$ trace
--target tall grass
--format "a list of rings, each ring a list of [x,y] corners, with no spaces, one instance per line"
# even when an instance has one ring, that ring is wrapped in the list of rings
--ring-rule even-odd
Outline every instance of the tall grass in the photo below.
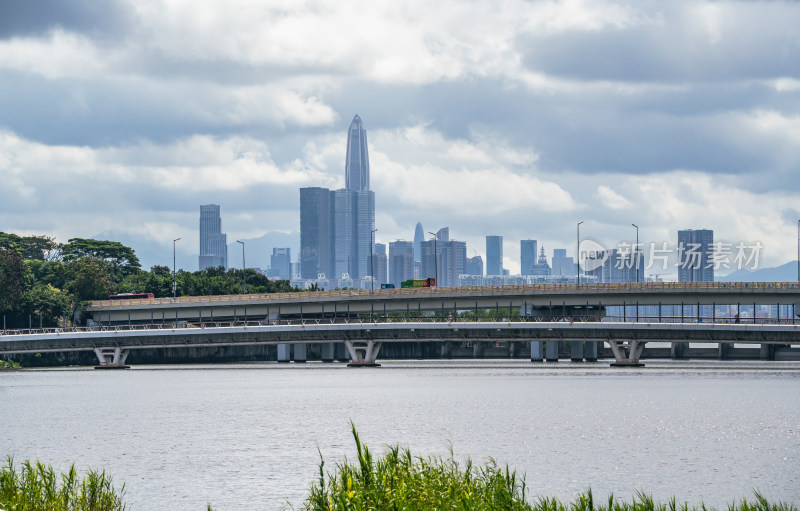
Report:
[[[53,468],[38,461],[34,463],[26,460],[17,468],[12,457],[8,457],[6,464],[0,471],[0,509],[11,511],[36,511],[40,510],[55,511],[120,511],[125,509],[122,499],[125,491],[124,484],[118,491],[113,487],[111,478],[103,471],[89,471],[83,479],[79,477],[73,464],[67,472],[57,476]]]
[[[591,489],[566,504],[555,498],[539,497],[532,502],[526,501],[525,477],[518,475],[507,467],[501,469],[493,459],[478,468],[469,459],[462,465],[455,461],[452,452],[449,457],[413,457],[409,450],[394,446],[377,458],[361,441],[355,427],[351,422],[352,434],[356,444],[357,460],[352,463],[347,461],[337,464],[333,472],[326,472],[322,458],[319,467],[319,479],[312,484],[302,508],[307,511],[360,510],[514,510],[549,511],[708,511],[705,505],[690,507],[687,503],[679,504],[674,497],[668,503],[656,503],[650,495],[639,492],[629,501],[621,501],[612,495],[602,502],[595,502]],[[790,503],[770,503],[756,491],[754,500],[744,499],[727,507],[727,511],[799,511]]]
[[[453,509],[528,510],[533,509],[525,500],[525,481],[507,468],[501,469],[491,460],[483,466],[476,467],[468,460],[463,468],[452,458],[431,457],[425,458],[413,457],[408,449],[401,449],[397,446],[389,448],[383,456],[374,458],[368,447],[361,442],[355,427],[351,424],[357,451],[357,463],[342,463],[337,465],[334,473],[325,474],[323,459],[320,463],[319,481],[312,484],[303,509],[314,510]]]

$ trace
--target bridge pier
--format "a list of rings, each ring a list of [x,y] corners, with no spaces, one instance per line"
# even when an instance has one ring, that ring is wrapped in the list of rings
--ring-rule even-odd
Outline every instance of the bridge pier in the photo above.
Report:
[[[380,367],[376,360],[383,342],[370,341],[345,341],[344,344],[350,354],[351,360],[348,364],[348,367]]]
[[[517,358],[519,353],[519,347],[518,343],[514,341],[510,341],[508,344],[508,357],[514,359],[512,358]]]
[[[349,357],[348,351],[344,343],[340,342],[334,344],[335,358],[340,362],[349,362],[350,358]]]
[[[775,360],[775,344],[760,344],[760,360]]]
[[[333,362],[335,359],[335,343],[323,343],[321,346],[321,358],[322,362]]]
[[[293,344],[293,359],[295,363],[305,363],[307,360],[307,344]]]
[[[543,341],[531,341],[530,346],[531,362],[542,362],[544,358]]]
[[[290,362],[291,358],[291,344],[277,344],[277,362],[282,363],[286,363]]]
[[[452,342],[448,341],[445,341],[441,343],[441,358],[446,359],[447,359],[451,358],[452,348]]]
[[[718,360],[727,360],[729,357],[729,352],[732,346],[728,343],[724,343],[720,342],[718,345]]]
[[[582,362],[584,357],[584,349],[582,341],[570,341],[571,355],[571,362]]]
[[[94,351],[99,361],[99,365],[94,368],[99,369],[126,369],[130,368],[125,362],[129,351],[121,348],[95,348]]]
[[[482,358],[484,351],[484,343],[483,343],[479,341],[475,341],[474,343],[473,341],[473,358]]]
[[[559,342],[554,340],[549,340],[545,342],[545,361],[550,362],[558,362],[559,356],[558,352],[559,348]]]
[[[598,356],[598,348],[599,342],[595,341],[584,341],[584,357],[587,362],[597,362]]]
[[[688,346],[688,343],[680,342],[672,342],[670,350],[671,358],[674,359],[681,359],[686,358]]]
[[[645,364],[638,362],[643,351],[646,341],[632,340],[627,341],[607,340],[615,357],[615,361],[609,365],[619,367],[643,367]]]

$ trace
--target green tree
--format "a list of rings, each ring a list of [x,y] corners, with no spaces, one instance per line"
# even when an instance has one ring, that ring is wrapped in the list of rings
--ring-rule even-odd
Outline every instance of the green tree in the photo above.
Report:
[[[17,250],[21,252],[25,260],[38,260],[42,261],[56,259],[60,252],[61,246],[55,239],[47,236],[20,236],[9,233],[0,232],[0,249]]]
[[[0,312],[14,310],[17,306],[23,295],[26,285],[26,281],[27,273],[22,254],[16,250],[0,249]]]
[[[25,262],[32,279],[32,284],[48,284],[60,289],[64,289],[66,281],[66,265],[60,261],[25,260]]]
[[[58,326],[60,319],[68,315],[71,311],[71,301],[69,295],[60,289],[56,288],[49,284],[36,284],[23,295],[20,305],[20,308],[25,315],[29,314],[35,317],[42,317],[42,326]]]
[[[71,261],[67,264],[66,273],[67,278],[66,283],[66,287],[69,293],[73,295],[76,304],[90,300],[94,300],[105,299],[113,289],[113,283],[109,277],[107,268],[103,261],[90,257],[85,257]]]
[[[108,264],[112,275],[118,282],[123,276],[134,274],[140,271],[141,265],[133,249],[118,242],[90,239],[72,238],[62,248],[62,258],[64,262],[69,263],[84,258],[91,258],[102,261]]]

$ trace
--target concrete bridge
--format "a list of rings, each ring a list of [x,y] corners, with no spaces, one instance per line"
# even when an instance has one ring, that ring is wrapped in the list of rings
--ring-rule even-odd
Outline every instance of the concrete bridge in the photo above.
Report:
[[[138,349],[246,345],[278,345],[278,361],[288,361],[287,352],[281,353],[281,347],[322,344],[323,361],[341,357],[334,352],[337,345],[346,347],[351,366],[375,366],[383,342],[435,342],[450,341],[531,342],[531,361],[558,359],[558,343],[570,341],[572,360],[596,361],[599,342],[608,344],[616,358],[613,365],[637,366],[645,343],[654,341],[719,343],[720,347],[740,343],[768,346],[773,345],[800,345],[800,325],[756,323],[673,323],[589,321],[517,321],[487,322],[463,321],[408,321],[397,319],[384,322],[338,321],[317,319],[301,321],[266,321],[192,324],[151,324],[80,327],[65,329],[6,331],[0,332],[0,355],[43,352],[89,351],[95,353],[102,367],[124,367],[128,351]]]
[[[120,300],[93,301],[87,309],[90,324],[104,325],[178,322],[253,321],[260,320],[345,318],[394,315],[409,318],[427,313],[439,313],[440,317],[456,316],[459,311],[496,312],[499,320],[502,308],[526,317],[548,319],[567,318],[600,319],[608,307],[637,308],[648,307],[647,320],[660,322],[666,320],[683,321],[695,319],[713,320],[717,318],[700,318],[700,306],[728,305],[746,309],[766,305],[788,305],[793,311],[784,320],[794,318],[795,303],[800,304],[800,283],[648,283],[574,284],[434,288],[306,292]],[[695,317],[664,312],[678,305],[682,311],[688,308],[695,311]]]

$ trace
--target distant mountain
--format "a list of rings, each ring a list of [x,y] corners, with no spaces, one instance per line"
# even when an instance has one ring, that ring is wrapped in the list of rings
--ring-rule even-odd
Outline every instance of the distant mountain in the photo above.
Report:
[[[299,232],[284,233],[271,231],[260,237],[251,239],[241,239],[245,244],[245,261],[248,268],[260,268],[265,271],[270,265],[270,259],[273,248],[289,247],[291,250],[291,258],[292,262],[297,262],[300,246],[300,236]],[[242,268],[242,246],[234,241],[228,244],[228,265],[232,268]],[[231,241],[229,236],[228,240]]]
[[[747,270],[738,270],[725,276],[716,277],[715,280],[721,282],[796,282],[798,277],[796,261],[791,261],[777,267],[773,267],[761,268],[753,271]]]
[[[104,232],[91,236],[92,239],[114,241],[119,242],[133,249],[141,264],[141,268],[147,270],[156,265],[166,266],[172,269],[173,263],[173,248],[171,240],[165,244],[150,238],[114,231],[104,231]],[[181,240],[176,245],[175,261],[177,269],[184,269],[192,271],[197,270],[198,259],[196,255],[192,256],[190,252]]]
[[[90,237],[94,239],[116,241],[134,249],[143,269],[150,269],[153,265],[173,266],[173,249],[171,241],[164,244],[149,238],[113,231],[106,231]],[[249,239],[241,239],[245,244],[246,263],[249,268],[260,268],[266,270],[270,265],[270,258],[273,247],[291,247],[292,262],[296,262],[299,253],[300,239],[299,232],[284,233],[278,232],[268,232],[261,237]],[[177,242],[175,255],[177,268],[195,272],[198,268],[198,247],[194,245],[190,247],[184,240]],[[242,257],[241,245],[234,241],[228,247],[228,257],[229,267],[241,269]]]

